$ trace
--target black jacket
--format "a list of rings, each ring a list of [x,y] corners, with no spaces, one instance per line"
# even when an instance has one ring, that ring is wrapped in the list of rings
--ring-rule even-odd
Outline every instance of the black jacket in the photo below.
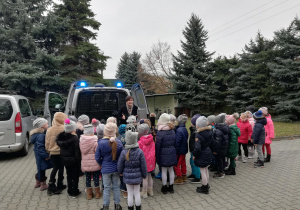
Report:
[[[129,115],[126,105],[125,105],[121,107],[118,113],[118,121],[119,125],[123,124],[127,124],[127,121],[126,123],[128,116],[129,118]],[[137,114],[138,107],[134,105],[133,106],[132,111],[131,115],[132,115],[136,116]],[[122,120],[122,115],[126,116],[125,117],[125,121],[123,118]]]
[[[267,122],[266,118],[258,118],[260,119],[256,119],[256,122],[254,126],[253,132],[251,138],[252,139],[254,144],[265,144],[265,130],[264,126],[268,123]]]
[[[230,130],[229,126],[225,123],[219,123],[221,124],[216,124],[215,127],[214,138],[216,139],[217,137],[220,141],[219,150],[215,152],[220,155],[226,155],[228,147],[229,137]]]
[[[189,150],[191,154],[194,150],[195,146],[195,142],[196,128],[192,126],[188,129],[190,129],[189,146]]]
[[[63,132],[59,134],[56,140],[57,144],[60,148],[60,154],[62,161],[63,165],[67,167],[70,167],[75,165],[79,165],[81,160],[81,154],[79,144],[79,140],[77,136],[69,133],[67,133]]]

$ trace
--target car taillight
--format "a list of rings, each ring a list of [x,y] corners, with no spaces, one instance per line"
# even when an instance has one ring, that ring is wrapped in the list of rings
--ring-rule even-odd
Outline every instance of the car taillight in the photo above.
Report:
[[[21,116],[20,112],[18,113],[17,114],[15,118],[15,133],[22,133],[22,125]]]

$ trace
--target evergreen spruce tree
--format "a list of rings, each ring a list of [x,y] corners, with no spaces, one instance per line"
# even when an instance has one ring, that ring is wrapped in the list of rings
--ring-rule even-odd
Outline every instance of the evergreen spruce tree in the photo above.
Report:
[[[272,81],[270,69],[267,64],[270,60],[274,59],[274,48],[275,44],[272,40],[268,40],[259,33],[254,40],[250,40],[250,44],[246,44],[242,54],[240,54],[240,65],[237,69],[232,69],[233,76],[232,74],[233,81],[230,83],[230,89],[229,87],[230,94],[227,99],[227,100],[232,107],[233,111],[244,111],[247,105],[253,105],[258,108],[263,106],[270,107],[275,103],[272,99],[273,90],[271,85]]]
[[[89,77],[96,77],[102,82],[102,75],[97,74],[105,70],[107,57],[103,53],[95,44],[91,43],[91,41],[96,39],[97,35],[94,31],[98,31],[101,23],[94,19],[95,15],[90,8],[90,0],[62,0],[62,4],[54,4],[54,15],[57,15],[59,23],[64,23],[65,28],[60,34],[56,34],[57,46],[56,46],[60,55],[64,55],[65,57],[62,64],[66,72],[63,76],[68,85],[70,81]]]
[[[276,59],[272,62],[268,63],[271,70],[274,83],[271,85],[274,90],[274,99],[276,103],[274,107],[275,111],[278,116],[277,120],[282,121],[300,120],[300,35],[300,20],[296,17],[291,23],[287,29],[283,29],[275,32],[276,54]]]
[[[201,109],[202,114],[204,109],[208,110],[207,108],[212,104],[217,103],[210,97],[215,94],[216,88],[212,82],[212,73],[207,68],[207,64],[210,60],[213,53],[209,53],[206,49],[206,42],[208,38],[207,32],[204,28],[204,26],[199,18],[194,14],[192,14],[183,32],[184,37],[186,42],[181,41],[182,52],[178,51],[178,55],[176,56],[173,55],[173,66],[175,74],[172,78],[173,83],[175,92],[184,92],[184,94],[180,94],[178,100],[183,104],[191,108],[197,109]]]
[[[126,51],[121,57],[120,61],[118,64],[117,70],[116,73],[116,78],[122,80],[124,83],[124,87],[130,89],[135,83],[139,82],[138,79],[138,71],[140,67],[140,60],[141,56],[139,53],[135,52],[128,54]]]
[[[8,89],[15,90],[21,94],[27,96],[35,97],[36,93],[42,92],[55,86],[59,78],[60,69],[60,65],[62,58],[49,53],[47,49],[39,44],[45,42],[38,35],[44,27],[46,22],[45,14],[47,7],[51,4],[51,0],[36,0],[20,1],[8,0],[0,2],[0,76],[0,82],[2,87]]]

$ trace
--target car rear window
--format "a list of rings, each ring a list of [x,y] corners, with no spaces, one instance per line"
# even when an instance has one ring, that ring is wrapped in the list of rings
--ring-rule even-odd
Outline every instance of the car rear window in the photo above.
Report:
[[[0,99],[0,121],[6,121],[10,119],[12,115],[13,111],[12,105],[10,100],[6,99]]]
[[[127,93],[123,91],[83,91],[79,93],[77,104],[76,115],[78,117],[83,114],[87,115],[91,118],[95,118],[100,120],[102,119],[106,120],[108,117],[116,115],[116,114],[121,106],[125,105],[125,99],[127,95]]]

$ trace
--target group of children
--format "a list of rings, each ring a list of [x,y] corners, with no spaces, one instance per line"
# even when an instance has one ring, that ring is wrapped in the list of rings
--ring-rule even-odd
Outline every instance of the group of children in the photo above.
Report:
[[[235,160],[242,160],[245,164],[249,158],[253,157],[254,147],[258,154],[258,160],[254,163],[254,167],[263,167],[265,162],[271,162],[271,152],[270,145],[274,136],[274,127],[270,116],[266,107],[263,107],[252,115],[251,110],[242,113],[237,124],[235,123],[239,115],[236,113],[232,115],[220,114],[216,116],[212,115],[207,117],[196,114],[191,118],[190,136],[186,128],[186,124],[188,117],[184,114],[177,117],[165,113],[160,116],[156,127],[154,114],[150,114],[150,120],[144,119],[137,122],[135,116],[128,117],[126,125],[122,123],[118,128],[116,118],[112,117],[108,118],[105,125],[94,118],[91,122],[87,115],[81,115],[78,120],[74,117],[69,118],[63,113],[59,112],[55,113],[52,125],[49,129],[47,120],[38,117],[33,123],[35,129],[31,131],[31,141],[34,145],[34,149],[38,171],[36,175],[36,188],[40,187],[40,190],[48,189],[48,195],[59,194],[67,187],[63,183],[64,168],[66,167],[68,195],[75,198],[81,194],[78,188],[79,178],[84,173],[86,177],[86,196],[89,201],[95,196],[96,200],[103,196],[103,210],[109,209],[111,191],[113,191],[113,197],[115,209],[123,209],[120,205],[120,191],[123,191],[123,196],[128,200],[128,209],[141,209],[141,197],[146,198],[153,195],[153,175],[157,163],[160,172],[156,177],[161,178],[162,182],[161,192],[165,194],[174,192],[173,184],[182,184],[190,179],[190,183],[202,183],[201,187],[197,187],[196,192],[208,194],[210,189],[209,182],[209,169],[216,172],[213,178],[222,178],[226,175],[236,175]],[[186,156],[190,150],[190,163],[192,171],[191,175],[187,176]],[[46,183],[45,169],[53,168],[50,175],[49,186]],[[264,144],[267,149],[267,157],[264,159]],[[100,180],[102,179],[103,193],[102,195]],[[244,151],[244,156],[242,156],[241,145]],[[58,172],[57,184],[55,178]],[[94,183],[94,188],[92,188],[92,179]],[[142,191],[139,190],[142,183]]]

